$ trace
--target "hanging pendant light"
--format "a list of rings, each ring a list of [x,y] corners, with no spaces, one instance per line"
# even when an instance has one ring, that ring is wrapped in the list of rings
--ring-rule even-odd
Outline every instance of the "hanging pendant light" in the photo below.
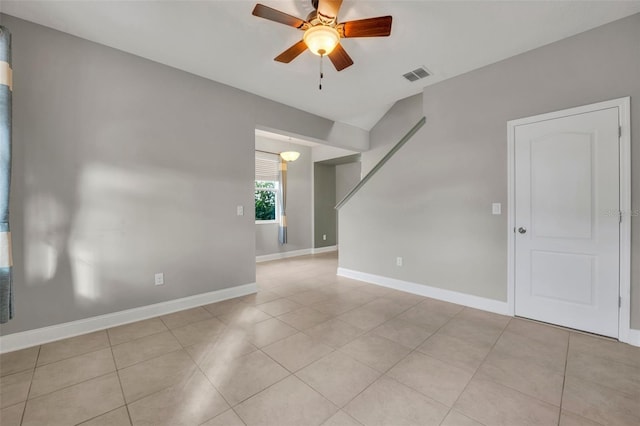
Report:
[[[287,162],[292,162],[296,160],[300,157],[300,152],[298,152],[292,149],[289,149],[289,150],[282,152],[279,154],[282,159]],[[292,144],[292,138],[288,136],[288,142],[289,148],[291,148]]]
[[[280,157],[285,161],[290,162],[294,161],[298,159],[300,155],[300,153],[296,151],[286,151],[280,153]]]

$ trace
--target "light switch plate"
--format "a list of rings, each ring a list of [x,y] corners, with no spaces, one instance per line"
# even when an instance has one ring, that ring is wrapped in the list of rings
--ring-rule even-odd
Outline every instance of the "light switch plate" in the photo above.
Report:
[[[237,208],[237,216],[243,216],[244,214],[244,209],[242,205],[238,205]]]
[[[500,215],[501,213],[501,203],[493,203],[492,206],[492,214],[495,215]]]

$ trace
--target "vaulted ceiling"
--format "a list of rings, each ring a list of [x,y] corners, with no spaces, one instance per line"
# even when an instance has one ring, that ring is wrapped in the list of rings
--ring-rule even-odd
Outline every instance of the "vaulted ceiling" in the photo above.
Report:
[[[256,2],[243,0],[159,1],[12,1],[2,0],[2,12],[137,55],[334,120],[352,124],[365,129],[370,129],[395,101],[422,91],[423,87],[627,16],[640,12],[640,1],[379,1],[344,1],[339,17],[340,21],[387,15],[393,15],[392,35],[387,38],[343,39],[343,45],[354,60],[354,65],[338,73],[327,60],[323,90],[318,91],[319,57],[306,52],[289,64],[276,63],[273,58],[300,39],[302,34],[299,30],[252,16],[251,12]],[[304,19],[312,9],[310,0],[260,0],[265,4]],[[403,79],[402,74],[424,65],[434,75],[413,83]]]

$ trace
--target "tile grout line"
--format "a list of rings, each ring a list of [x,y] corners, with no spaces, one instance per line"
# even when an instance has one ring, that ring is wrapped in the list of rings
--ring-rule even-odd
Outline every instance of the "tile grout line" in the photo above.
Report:
[[[106,333],[109,346],[109,347],[113,347],[114,345],[112,344],[111,337],[109,332],[110,328],[106,329],[105,328],[105,333]]]
[[[165,333],[170,330],[167,328],[168,329],[156,332],[141,336],[125,341],[115,344],[115,345],[111,343],[111,341],[109,338],[109,344],[111,347],[115,347],[130,343],[135,341],[153,336],[159,335],[160,334]]]
[[[136,403],[144,399],[157,394],[163,392],[177,384],[184,383],[190,380],[196,372],[195,367],[192,372],[185,379],[179,380],[177,382],[167,386],[154,391],[129,402],[124,401],[127,407],[127,411],[129,411],[128,408],[129,405]],[[131,417],[130,418],[131,423],[133,424]]]
[[[555,407],[561,409],[561,406],[547,401],[526,393],[509,385],[504,384],[496,381],[491,377],[487,377],[481,380],[488,381],[492,383],[506,388],[523,396],[528,398],[533,399],[541,403]],[[479,369],[484,363],[489,354],[487,355],[478,368]],[[540,364],[535,363],[537,362],[529,361],[533,364],[540,366]],[[512,333],[514,333],[505,329],[503,332]],[[561,374],[556,369],[555,374]],[[493,349],[493,345],[489,352],[490,353]],[[503,336],[501,335],[498,339]]]
[[[298,369],[296,371],[292,372],[287,368],[266,352],[262,350],[262,347],[257,349],[262,352],[271,359],[283,368],[292,375],[296,375],[296,373],[312,364],[329,355],[337,351],[334,347],[324,344],[332,350],[320,358],[319,358],[306,364]],[[300,331],[299,333],[301,333],[312,340],[316,343],[325,344],[323,343],[318,341],[312,337],[307,335]],[[272,344],[264,346],[265,348],[288,338],[296,335],[294,334],[286,338],[272,343]]]
[[[369,330],[354,325],[338,317],[356,309],[362,308],[366,305],[380,299],[384,298],[384,296],[380,296],[375,298],[370,301],[344,312],[337,315],[332,315],[332,317],[324,321],[306,329],[307,330],[326,323],[330,321],[337,320],[341,322],[349,325],[356,328],[363,330],[363,332],[358,335],[352,340],[349,343],[354,340],[363,336],[366,334],[371,332],[385,323],[396,318],[404,313],[420,304],[421,302],[416,303],[415,305],[411,305],[402,311],[399,312],[395,315],[375,326]],[[309,335],[302,330],[299,330],[309,337],[317,341],[314,337]],[[345,344],[337,348],[331,345],[327,345],[337,350],[341,348],[347,344]],[[397,304],[400,306],[402,305],[390,299],[384,299]]]
[[[341,410],[349,404],[363,393],[383,377],[386,377],[399,383],[417,392],[421,395],[441,405],[441,403],[430,397],[425,395],[421,392],[416,390],[409,386],[403,383],[399,382],[395,379],[393,377],[387,376],[387,371],[388,372],[401,362],[403,361],[416,351],[423,344],[430,338],[434,335],[452,319],[458,314],[456,314],[440,326],[437,329],[414,348],[405,356],[403,357],[390,367],[378,377],[374,381],[368,385],[361,391],[343,405],[343,407],[340,407]],[[389,321],[393,319],[412,308],[423,302],[419,302],[415,305],[414,305],[399,313],[385,322]],[[446,414],[443,419],[446,418]]]
[[[485,380],[489,381],[493,383],[507,388],[524,396],[535,400],[544,404],[550,405],[557,408],[562,411],[561,405],[557,405],[541,399],[535,396],[530,395],[508,385],[496,382],[493,378],[487,377]],[[510,333],[514,333],[507,330],[508,324],[515,319],[515,317],[510,319],[498,338],[489,351],[477,369],[469,383],[473,380],[477,372],[482,366],[493,349],[499,340],[505,332]],[[567,361],[565,358],[565,370]],[[465,416],[470,417],[469,415],[463,413]],[[564,377],[563,382],[564,384]]]
[[[118,367],[117,363],[116,365],[116,371],[121,371],[138,365],[144,362],[154,360],[163,356],[171,354],[177,352],[184,349],[185,348],[181,346],[180,348],[152,356],[143,360],[138,361],[132,364],[121,367]]]
[[[63,361],[80,356],[84,355],[101,350],[105,349],[111,345],[107,331],[109,329],[103,329],[92,332],[75,336],[65,339],[58,340],[40,345],[41,347],[56,343],[62,342],[66,340],[75,339],[80,337],[84,337],[93,334],[98,334],[104,331],[107,337],[107,346],[94,348],[85,352],[80,352],[73,355],[68,356],[38,365],[36,363],[36,368],[45,366],[50,365],[57,362]],[[39,353],[38,360],[39,360],[40,355]]]
[[[40,355],[41,350],[43,345],[39,345],[38,349],[38,353],[36,356],[35,364],[34,365],[27,395],[25,400],[20,421],[20,425],[22,425],[24,421],[24,419],[26,412],[27,404],[29,400],[29,396],[31,392],[31,389],[33,384],[33,380],[35,376],[35,372]]]
[[[267,357],[272,360],[283,368],[289,373],[286,377],[270,385],[264,389],[250,396],[239,402],[234,406],[232,408],[236,407],[247,400],[265,391],[275,385],[292,376],[299,380],[326,400],[334,406],[338,408],[336,412],[341,410],[345,406],[353,399],[369,387],[370,385],[365,388],[351,399],[342,407],[339,406],[334,403],[326,398],[321,392],[316,389],[310,384],[298,377],[296,373],[314,363],[334,353],[339,351],[341,347],[345,346],[344,344],[337,348],[330,345],[326,345],[332,349],[332,351],[317,360],[315,360],[304,366],[292,373],[283,365],[276,360],[271,357],[268,353],[262,351],[262,348],[258,348],[258,351],[262,352]],[[422,302],[419,302],[414,305],[411,305],[404,310],[398,313],[394,316],[390,318],[386,322],[400,315],[413,307]],[[361,307],[376,300],[382,299],[385,296],[376,297],[370,301],[353,308],[356,309]],[[366,367],[371,368],[367,365],[359,361],[354,359],[350,356],[340,351],[340,353],[346,356],[356,362]],[[343,314],[338,314],[340,315],[335,315],[331,318],[319,324],[336,319],[347,324],[352,325],[339,319],[336,317]],[[352,341],[359,338],[372,330],[365,330],[364,332],[355,337]],[[304,334],[308,337],[315,341],[316,340],[313,336],[309,336],[301,330],[296,329],[295,327],[291,326],[293,328]],[[283,338],[264,346],[265,347],[276,343],[292,336],[288,336]],[[382,373],[371,383],[375,383],[378,379],[384,375],[384,373]],[[380,372],[376,370],[372,368],[373,371]],[[393,302],[400,305],[400,304],[391,300]],[[280,298],[286,298],[285,296]],[[326,420],[332,416],[329,416]],[[276,319],[278,317],[273,317]],[[334,415],[335,413],[331,414]]]
[[[288,376],[281,380],[273,384],[261,391],[253,395],[254,396],[260,393],[283,380],[291,376],[293,376],[300,381],[313,390],[330,403],[339,409],[335,412],[341,411],[343,407],[347,405],[351,400],[350,400],[342,407],[335,404],[331,401],[326,398],[321,392],[316,389],[310,384],[298,377],[296,373],[305,368],[334,353],[339,351],[341,347],[345,346],[344,344],[337,348],[331,345],[326,345],[332,349],[332,351],[317,360],[315,360],[304,366],[292,373]],[[318,312],[331,316],[330,318],[311,327],[310,328],[320,325],[333,320],[337,320],[344,323],[349,325],[353,325],[345,321],[339,319],[338,316],[342,315],[351,311],[362,307],[369,303],[382,298],[382,296],[371,295],[375,296],[372,300],[358,305],[346,311],[339,314],[330,314],[314,309],[312,305],[304,305],[301,307],[307,307]],[[285,296],[280,295],[283,299],[292,300],[288,298],[297,294],[312,290],[314,289],[307,289],[299,292],[295,293]],[[318,340],[312,336],[310,336],[303,331],[292,326],[294,329],[315,341]],[[286,371],[290,372],[286,367],[282,366],[279,362],[269,356],[269,354],[262,351],[265,355],[283,367]],[[359,338],[372,330],[363,330],[364,332],[357,335],[352,341]],[[361,361],[356,360],[340,351],[340,353],[348,357],[356,362],[361,364],[369,368],[372,368],[360,362]],[[411,306],[396,315],[397,316],[401,314],[412,307]],[[354,397],[356,397],[367,388],[371,385],[369,385]],[[382,373],[374,382],[378,380],[385,373]],[[284,338],[275,342],[270,344],[273,344],[285,339]],[[356,290],[358,287],[352,289],[346,291]],[[388,320],[395,318],[394,316]],[[276,291],[275,294],[279,294]],[[319,342],[324,344],[324,342]],[[326,297],[330,298],[331,296]],[[378,370],[373,369],[374,371]],[[323,301],[317,302],[319,303]],[[335,413],[331,414],[334,415]],[[261,350],[261,348],[258,349]]]
[[[312,325],[311,327],[307,327],[306,329],[302,329],[298,328],[295,326],[286,322],[278,317],[275,318],[295,329],[299,331],[298,332],[304,333],[304,330],[315,327],[315,326],[323,323],[327,321],[323,321],[317,324]],[[317,311],[315,312],[322,313],[318,311]],[[311,307],[310,309],[312,309]],[[286,315],[285,313],[284,315]]]
[[[469,385],[473,380],[484,363],[491,353],[509,325],[514,318],[510,318],[507,322],[497,338],[485,356],[482,360],[478,365],[473,374],[450,408],[447,414],[447,417],[451,411],[460,398],[464,393],[467,389]],[[460,413],[473,420],[483,424],[482,422],[477,419],[466,414],[467,413]],[[459,312],[456,316],[458,316],[464,309]]]
[[[571,342],[571,332],[567,339],[567,346],[565,354],[565,362],[563,374],[563,378],[561,394],[560,399],[560,404],[558,416],[558,426],[560,423],[562,415],[564,392],[566,381],[569,350]]]
[[[82,421],[80,423],[76,423],[75,426],[79,426],[83,424],[84,423],[94,420],[103,415],[105,415],[113,412],[122,408],[125,408],[126,410],[126,404],[122,405],[98,415]]]
[[[82,384],[95,379],[102,378],[108,375],[116,372],[118,370],[114,370],[83,380],[79,381],[75,383],[59,388],[56,389],[35,397],[27,400],[27,401],[31,400],[32,401],[52,394],[56,392],[70,388],[77,385]]]
[[[570,350],[571,338],[574,334],[581,335],[585,335],[589,336],[590,334],[578,331],[571,330],[567,346],[567,359],[565,363],[565,375],[563,381],[563,391],[561,397],[561,413],[563,409],[562,405],[564,396],[564,389],[566,381],[566,370],[568,363],[568,355]],[[600,386],[610,391],[628,398],[635,398],[635,396],[614,388],[608,386],[587,378],[578,378],[580,380]],[[600,425],[602,425],[600,421],[576,412],[567,409],[566,411],[585,419],[589,420]],[[617,363],[627,366],[629,365],[615,361],[607,360],[597,355],[591,355],[601,360],[610,362]],[[599,338],[601,336],[595,336]],[[601,338],[604,340],[606,338]]]
[[[296,374],[297,372],[292,374],[297,380],[301,381],[304,385],[308,387],[319,395],[333,406],[337,408],[337,410],[324,420],[325,421],[319,425],[321,425],[338,412],[342,410],[342,407],[338,406],[337,404],[330,400],[321,392],[312,385],[313,384],[308,383]],[[327,354],[327,356],[329,355],[331,354]],[[301,369],[297,371],[299,372]],[[314,363],[309,364],[310,365]]]
[[[197,369],[205,378],[211,385],[225,402],[229,408],[226,410],[216,415],[211,418],[204,421],[203,424],[217,417],[227,411],[232,410],[241,421],[246,425],[246,423],[235,410],[234,407],[227,399],[219,389],[218,389],[191,354],[187,351],[185,347],[179,342],[182,347],[195,365]],[[261,350],[251,343],[257,350],[241,356],[234,358],[234,360]],[[227,326],[225,323],[225,329]],[[223,332],[219,334],[223,334]]]
[[[195,321],[184,323],[177,327],[173,327],[173,329],[185,327],[192,324],[197,322],[209,320],[215,316],[202,307],[206,305],[202,305],[191,308],[188,308],[184,310],[180,311],[172,312],[174,313],[160,315],[153,318],[158,318],[168,330],[172,329],[163,318],[168,316],[185,312],[193,310],[201,309],[205,311],[209,315],[211,315],[211,318],[206,318],[202,320]]]
[[[111,352],[114,363],[114,370],[92,377],[77,382],[69,385],[64,386],[42,394],[37,396],[31,399],[37,399],[51,394],[62,390],[67,389],[80,384],[88,382],[88,381],[104,377],[110,374],[115,373],[117,374],[118,380],[121,388],[121,392],[123,393],[124,406],[128,405],[124,398],[124,394],[120,378],[119,371],[123,370],[127,368],[141,363],[147,361],[161,357],[161,356],[176,352],[185,348],[178,349],[174,351],[167,352],[167,353],[156,356],[143,361],[140,361],[136,363],[118,370],[113,353],[113,347],[109,344],[109,348]],[[92,351],[80,354],[75,356],[62,359],[61,360],[45,364],[40,367],[47,366],[74,358],[77,356],[82,356],[107,349],[108,348],[103,348]],[[33,377],[30,385],[29,392],[27,396],[27,400],[25,402],[25,411],[26,409],[26,402],[29,401],[29,395],[31,391],[31,386],[33,382]],[[40,348],[36,361],[36,365],[38,359],[40,355]],[[35,373],[35,369],[39,367],[34,367],[34,375]],[[144,336],[141,338],[148,337],[149,336]],[[87,421],[92,419],[88,419],[83,421]],[[109,343],[111,343],[110,340],[109,338]],[[159,334],[158,332],[154,334]],[[101,415],[106,413],[102,413]]]
[[[441,329],[453,319],[457,317],[465,308],[464,306],[462,309],[461,309],[447,321],[443,324],[432,334],[419,345],[416,347],[415,351],[417,351],[422,354],[429,356],[430,355],[425,354],[418,350],[419,346],[420,347],[428,340],[433,336],[437,334],[440,329]],[[474,371],[473,375],[472,376],[469,380],[469,381],[465,387],[460,393],[454,402],[445,415],[440,423],[444,422],[444,421],[449,415],[453,409],[453,407],[457,401],[459,397],[464,391],[473,378],[476,372],[479,368],[479,365]],[[445,361],[439,359],[439,358],[431,357],[445,363],[449,364]],[[421,394],[423,393],[421,392],[420,392],[415,389],[413,390],[415,390]],[[491,348],[489,351],[490,352]]]
[[[240,415],[236,412],[235,408],[249,399],[263,392],[288,378],[294,375],[287,369],[274,359],[272,358],[266,353],[256,346],[256,350],[254,351],[236,358],[235,359],[241,358],[247,355],[252,354],[256,352],[260,352],[279,365],[288,373],[286,376],[263,389],[255,393],[248,396],[240,401],[234,405],[231,404],[211,381],[207,375],[194,360],[198,368],[225,401],[231,410],[246,424]],[[325,396],[321,395],[323,398]],[[218,416],[214,416],[214,418]]]
[[[626,398],[637,398],[637,395],[632,394],[622,390],[614,388],[610,386],[603,384],[600,382],[587,378],[579,377],[575,377],[578,379],[582,381],[590,383],[601,387],[606,389],[607,391],[615,393],[620,395]],[[574,413],[577,414],[579,413]]]
[[[118,380],[123,401],[125,405],[124,406],[126,410],[130,425],[134,425],[129,410],[128,404],[125,397],[124,390],[119,372],[118,366],[116,362],[114,353],[113,352],[113,345],[111,345],[111,340],[107,332],[109,343],[109,345],[115,369],[116,376]]]
[[[231,410],[243,424],[243,425],[247,426],[246,422],[242,418],[234,408],[230,406],[229,410]],[[218,416],[214,417],[212,418],[214,419]],[[220,414],[220,415],[225,413],[224,412]],[[207,420],[208,421],[212,419]]]
[[[113,371],[112,371],[71,384],[51,391],[35,397],[30,399],[29,398],[33,381],[33,376],[32,378],[27,396],[27,400],[25,400],[25,406],[23,410],[23,415],[20,424],[24,423],[24,415],[26,411],[26,405],[28,401],[41,398],[52,394],[59,391],[70,388],[77,385],[96,379],[101,378],[113,373],[117,373],[117,368]],[[93,417],[89,419],[85,419],[80,423],[85,422],[106,413],[102,413],[97,416]],[[105,348],[96,351],[88,352],[87,353],[78,355],[79,356],[85,355],[90,353],[104,350]],[[41,346],[40,346],[36,360],[36,364],[37,366],[37,361],[40,355]],[[66,358],[60,361],[68,360],[72,358]],[[126,406],[126,401],[124,401],[124,394],[123,396],[123,400]],[[50,365],[54,363],[43,364],[46,365]],[[34,367],[34,376],[35,374],[35,369],[38,367]],[[115,359],[114,361],[114,368],[115,366]],[[114,409],[121,408],[117,407]],[[109,412],[114,410],[110,410]],[[112,355],[113,358],[113,352]],[[121,389],[122,392],[122,386]]]

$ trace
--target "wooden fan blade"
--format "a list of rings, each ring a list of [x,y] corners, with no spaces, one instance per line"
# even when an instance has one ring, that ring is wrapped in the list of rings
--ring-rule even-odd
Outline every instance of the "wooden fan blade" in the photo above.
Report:
[[[333,51],[328,55],[331,61],[335,67],[338,72],[352,65],[353,61],[341,45],[342,44],[337,44]]]
[[[343,33],[345,38],[362,37],[380,37],[389,36],[391,32],[392,20],[392,16],[385,16],[381,17],[371,18],[366,19],[346,22],[342,24],[343,28]]]
[[[317,10],[318,14],[330,19],[336,19],[343,0],[319,0]]]
[[[253,10],[252,14],[255,16],[270,20],[276,22],[280,23],[297,28],[302,29],[307,22],[301,19],[269,7],[261,4],[257,4]]]
[[[273,60],[284,63],[289,63],[307,49],[306,43],[302,40],[283,52]]]

